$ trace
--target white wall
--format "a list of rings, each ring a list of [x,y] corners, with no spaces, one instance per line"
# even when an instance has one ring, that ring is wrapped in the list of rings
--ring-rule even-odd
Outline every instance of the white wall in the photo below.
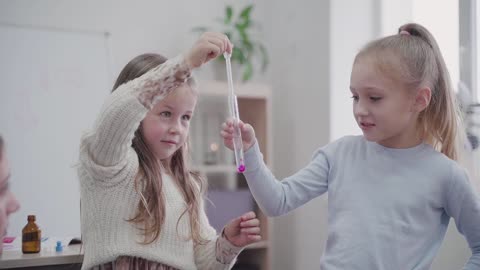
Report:
[[[381,36],[396,34],[400,25],[410,22],[420,23],[427,28],[434,36],[438,43],[444,57],[454,85],[458,82],[459,78],[459,1],[414,0],[379,0],[380,10],[379,16],[380,20],[380,32]]]
[[[330,55],[330,106],[330,141],[332,141],[346,135],[361,134],[361,130],[358,127],[353,116],[351,93],[349,89],[350,83],[350,75],[354,58],[359,50],[369,41],[378,36],[378,24],[379,24],[377,12],[378,4],[376,0],[362,0],[358,1],[339,0],[331,2],[331,25],[330,46],[331,50]]]
[[[274,172],[278,178],[286,177],[305,165],[308,161],[316,148],[328,142],[329,104],[329,79],[328,75],[329,31],[329,1],[307,1],[276,1],[270,7],[267,28],[271,52],[271,67],[269,80],[273,87],[273,109],[274,125],[273,129],[274,146],[273,150],[274,162]],[[273,219],[273,260],[272,269],[318,269],[319,261],[323,243],[322,234],[326,218],[325,212],[320,212],[318,201],[306,206],[286,216]]]
[[[412,1],[413,5],[413,21],[421,24],[427,28],[434,36],[441,50],[450,74],[454,86],[456,86],[459,80],[459,5],[458,1],[445,1],[423,0]],[[434,6],[434,12],[432,9]]]
[[[380,7],[379,9],[380,11],[378,15],[380,19],[380,36],[385,36],[394,34],[398,32],[398,28],[402,25],[406,23],[411,21],[413,17],[413,6],[413,1],[393,0],[379,0],[378,2]]]
[[[480,85],[479,79],[477,78],[480,78],[480,63],[479,59],[480,45],[480,28],[478,25],[473,29],[475,37],[474,40],[477,53],[476,53],[475,57],[476,63],[476,67],[475,65],[476,70],[477,80],[475,80],[475,84],[476,88],[473,93],[476,93],[476,102],[480,102],[480,89],[478,89],[478,85]],[[474,11],[470,14],[474,14],[476,17],[475,21],[477,25],[480,21],[480,3],[475,0],[471,0],[475,3],[474,7]]]
[[[26,215],[35,214],[44,235],[73,236],[80,236],[80,197],[75,166],[78,162],[78,146],[81,136],[92,124],[101,105],[109,92],[110,82],[108,71],[107,37],[102,33],[80,32],[21,27],[0,24],[0,34],[2,41],[0,45],[0,93],[0,130],[8,144],[8,156],[10,161],[15,193],[22,206],[17,214],[12,218],[9,234],[20,235],[22,227],[26,224]]]
[[[145,52],[157,52],[172,57],[189,48],[198,35],[191,32],[192,28],[198,26],[215,26],[215,18],[224,16],[224,1],[220,0],[210,1],[189,1],[187,5],[184,1],[166,1],[144,0],[136,2],[123,0],[118,1],[110,0],[94,1],[96,0],[76,1],[48,0],[42,1],[21,0],[17,1],[0,1],[0,21],[21,24],[56,27],[60,28],[105,31],[111,33],[111,47],[113,63],[112,73],[115,78],[122,68],[132,57]],[[254,14],[261,20],[264,16],[258,7]],[[230,1],[238,5],[238,2]],[[248,3],[253,1],[244,1]]]

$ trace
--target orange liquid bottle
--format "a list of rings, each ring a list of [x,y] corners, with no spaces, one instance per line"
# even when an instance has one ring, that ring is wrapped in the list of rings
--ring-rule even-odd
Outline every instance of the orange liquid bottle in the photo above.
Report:
[[[41,249],[41,231],[35,222],[36,219],[35,215],[29,215],[28,217],[28,221],[27,225],[23,228],[22,233],[22,252],[25,253],[39,253]]]

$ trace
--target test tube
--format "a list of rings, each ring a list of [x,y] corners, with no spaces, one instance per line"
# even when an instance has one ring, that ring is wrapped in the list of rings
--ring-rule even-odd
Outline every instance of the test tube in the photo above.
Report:
[[[228,100],[231,118],[232,118],[234,130],[233,137],[233,142],[237,171],[241,173],[245,172],[245,168],[243,152],[243,146],[240,127],[239,128],[239,123],[240,117],[239,117],[237,97],[234,93],[232,74],[231,67],[231,63],[230,59],[231,55],[227,53],[224,53],[224,57],[226,61],[226,65],[229,91]]]

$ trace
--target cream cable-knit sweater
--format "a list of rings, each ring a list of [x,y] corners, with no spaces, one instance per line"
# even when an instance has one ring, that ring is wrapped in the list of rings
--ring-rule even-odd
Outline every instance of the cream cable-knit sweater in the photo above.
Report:
[[[120,255],[140,257],[181,269],[230,269],[241,249],[232,245],[222,237],[218,238],[215,231],[209,224],[202,205],[201,217],[202,232],[210,241],[204,245],[194,245],[193,240],[185,240],[191,233],[188,215],[184,215],[178,225],[178,234],[176,224],[186,206],[184,199],[173,179],[163,173],[163,191],[165,195],[166,215],[159,239],[151,244],[145,245],[141,244],[143,237],[133,223],[125,221],[134,216],[140,197],[134,186],[134,179],[139,167],[138,158],[131,145],[134,133],[148,111],[159,101],[185,81],[191,75],[182,55],[168,61],[138,78],[122,85],[107,98],[92,130],[82,138],[80,148],[80,162],[78,170],[81,190],[81,219],[82,239],[84,243],[84,259],[82,269],[88,269],[94,266],[115,260]]]

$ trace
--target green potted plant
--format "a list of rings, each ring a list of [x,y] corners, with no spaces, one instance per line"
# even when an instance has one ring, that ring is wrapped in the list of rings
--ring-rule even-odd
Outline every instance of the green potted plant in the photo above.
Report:
[[[239,14],[234,14],[235,12],[233,7],[227,4],[225,11],[224,18],[220,18],[219,22],[222,28],[221,32],[227,35],[234,46],[231,58],[232,65],[237,64],[240,66],[241,74],[241,80],[244,82],[249,81],[252,77],[254,73],[258,71],[265,72],[269,62],[267,51],[265,46],[258,40],[254,38],[256,24],[251,18],[251,13],[253,9],[253,5],[249,5],[240,10]],[[197,27],[193,29],[196,32],[203,32],[211,30],[206,27]],[[224,57],[218,57],[219,61],[225,62]]]

